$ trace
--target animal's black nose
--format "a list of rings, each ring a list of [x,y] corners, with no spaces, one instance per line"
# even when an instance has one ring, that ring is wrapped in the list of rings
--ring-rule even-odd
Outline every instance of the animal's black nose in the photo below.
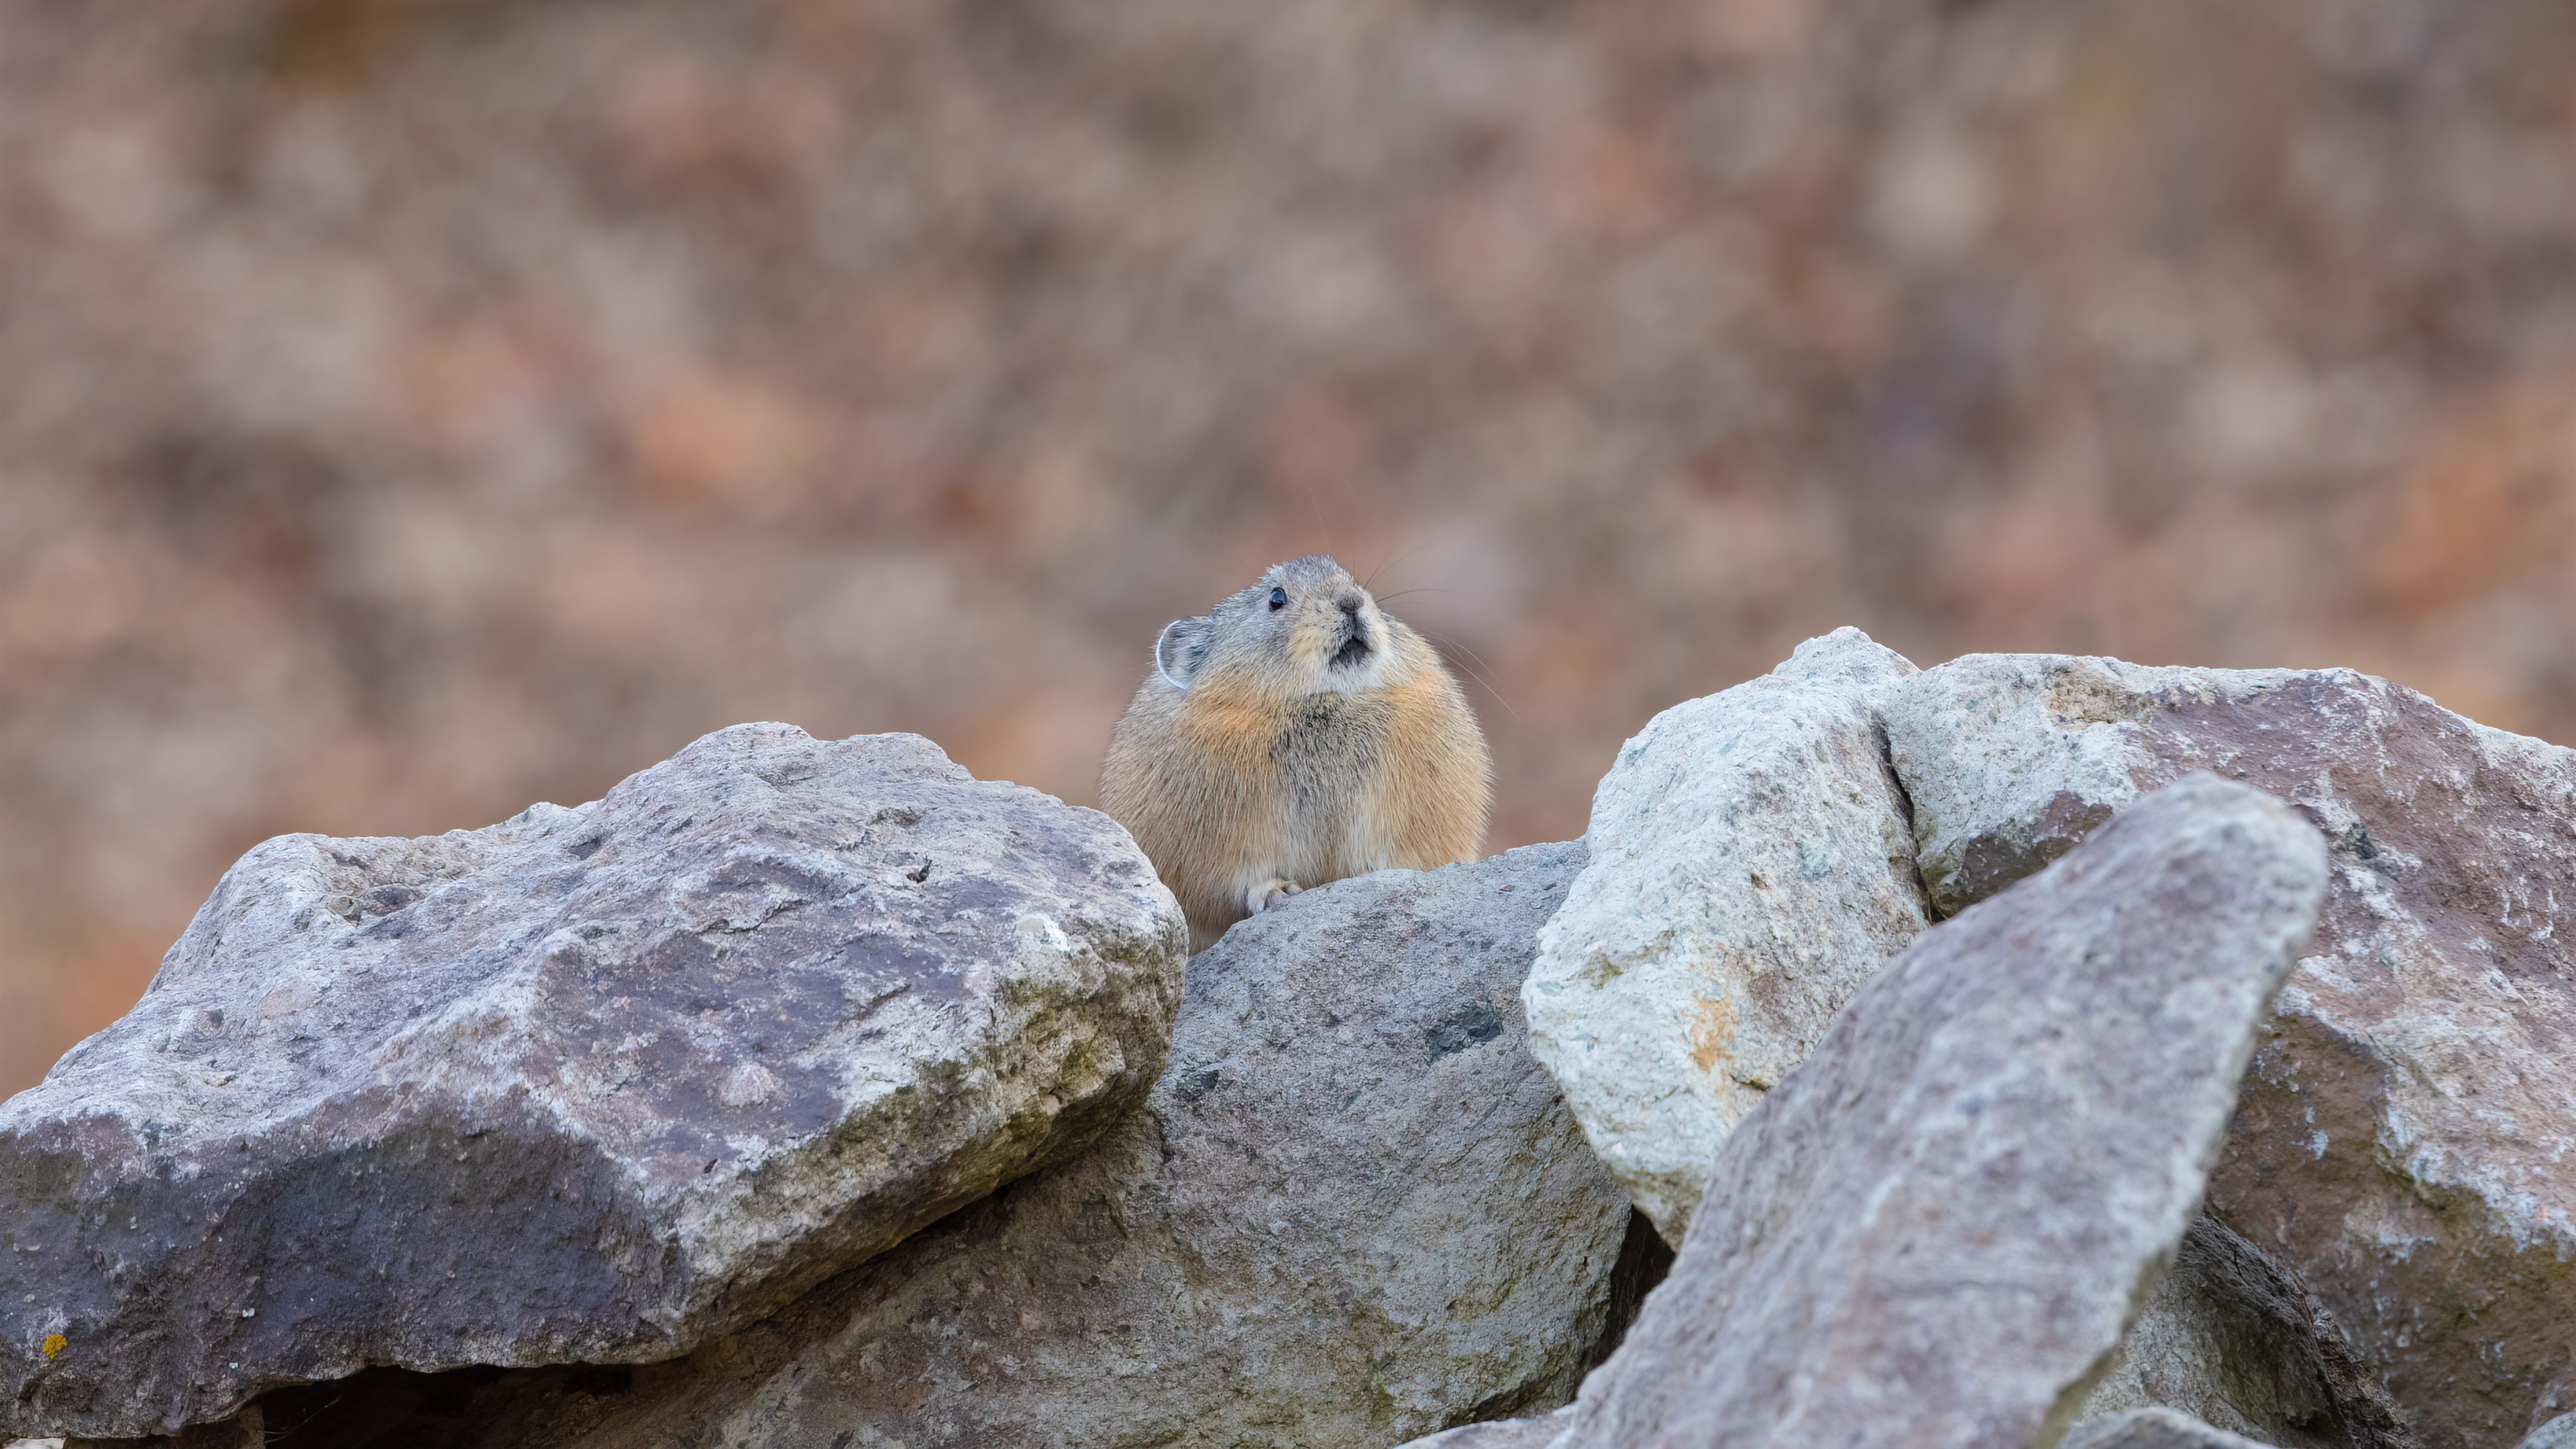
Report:
[[[1340,609],[1346,616],[1356,619],[1362,606],[1362,600],[1355,596],[1344,596],[1337,601]]]

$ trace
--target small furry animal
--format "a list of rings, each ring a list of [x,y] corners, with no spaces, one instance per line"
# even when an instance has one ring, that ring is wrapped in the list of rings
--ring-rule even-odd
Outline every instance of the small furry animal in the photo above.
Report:
[[[1423,869],[1477,857],[1490,805],[1492,769],[1484,738],[1457,682],[1421,635],[1381,611],[1373,597],[1329,556],[1283,561],[1205,615],[1175,620],[1160,631],[1148,675],[1114,731],[1099,787],[1104,808],[1136,838],[1186,911],[1195,953],[1234,923],[1307,887],[1387,867]]]

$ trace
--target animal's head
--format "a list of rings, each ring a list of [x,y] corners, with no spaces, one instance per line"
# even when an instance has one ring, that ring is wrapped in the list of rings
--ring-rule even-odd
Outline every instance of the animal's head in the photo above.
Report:
[[[1317,555],[1279,563],[1266,570],[1258,582],[1226,599],[1206,614],[1172,621],[1157,638],[1154,657],[1156,675],[1167,687],[1186,691],[1202,678],[1222,677],[1245,685],[1294,694],[1367,689],[1387,682],[1394,642],[1389,625],[1372,596],[1330,557]]]

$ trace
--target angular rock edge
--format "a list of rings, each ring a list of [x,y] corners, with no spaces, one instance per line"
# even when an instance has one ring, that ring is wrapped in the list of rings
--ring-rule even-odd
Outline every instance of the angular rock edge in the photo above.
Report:
[[[1853,627],[1806,641],[1772,673],[1663,711],[1623,747],[1596,791],[1587,836],[1592,860],[1541,934],[1539,954],[1522,994],[1533,1046],[1614,1176],[1670,1243],[1680,1243],[1723,1139],[1811,1049],[1850,994],[1929,925],[1906,803],[1889,761],[1878,702],[1915,667]]]
[[[2204,1210],[2185,1234],[2173,1264],[2133,1322],[2108,1372],[2093,1385],[2077,1417],[2084,1422],[2139,1408],[2164,1407],[2191,1414],[2219,1429],[2295,1449],[2420,1449],[2420,1443],[2397,1406],[2357,1356],[2339,1325],[2299,1278]]]
[[[2061,1434],[2190,1222],[2264,1010],[2312,926],[2327,880],[2319,834],[2275,799],[2213,778],[2194,776],[2140,801],[2040,876],[1928,933],[1851,1000],[1813,1055],[1730,1136],[1672,1276],[1652,1294],[1623,1347],[1588,1380],[1555,1449],[1670,1442],[1786,1449],[1816,1445],[1959,1449],[2050,1441]]]
[[[1534,846],[1428,872],[1386,871],[1311,890],[1242,924],[1192,962],[1169,1065],[1148,1102],[1080,1158],[1015,1182],[743,1331],[664,1364],[422,1376],[391,1373],[272,1394],[253,1408],[347,1449],[672,1449],[719,1444],[903,1444],[909,1449],[1370,1449],[1446,1423],[1561,1404],[1610,1346],[1666,1259],[1659,1239],[1616,1190],[1526,1047],[1515,997],[1541,924],[1584,860],[1581,843]]]
[[[2174,1410],[2154,1407],[2124,1413],[2076,1427],[2060,1444],[2060,1449],[2272,1449],[2267,1445],[2221,1429]]]
[[[2329,837],[2335,879],[2309,952],[2285,988],[2245,1083],[2237,1119],[2208,1189],[2208,1209],[2306,1281],[2428,1446],[2489,1449],[2576,1402],[2576,1108],[2565,1065],[2576,1058],[2576,751],[2476,724],[2399,685],[2346,670],[2238,670],[2139,666],[2108,658],[1971,654],[1906,679],[1885,708],[1896,764],[1913,800],[1923,868],[1937,904],[1953,909],[2029,872],[2136,795],[2192,771],[2208,770],[2290,799]]]
[[[0,1110],[0,1179],[12,1251],[0,1255],[0,1431],[133,1435],[223,1416],[268,1384],[336,1378],[377,1362],[420,1367],[662,1359],[747,1322],[1015,1176],[1079,1150],[1141,1099],[1163,1063],[1186,939],[1175,902],[1115,822],[1018,786],[978,782],[914,735],[817,742],[789,725],[746,725],[712,734],[578,810],[541,805],[498,827],[413,840],[272,839],[228,872],[137,1007]]]

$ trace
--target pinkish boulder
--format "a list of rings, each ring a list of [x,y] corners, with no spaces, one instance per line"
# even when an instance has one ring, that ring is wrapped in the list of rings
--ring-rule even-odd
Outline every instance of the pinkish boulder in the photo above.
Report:
[[[2576,1094],[2567,1086],[2576,1052],[2576,752],[2480,726],[2394,684],[2354,673],[2151,668],[2091,657],[1970,655],[1902,680],[1884,705],[1893,758],[1914,806],[1919,858],[1935,910],[1955,912],[2047,863],[2128,801],[2188,772],[2209,770],[2293,801],[2331,841],[2334,881],[2313,946],[2282,993],[2210,1189],[2211,1211],[2306,1281],[2430,1444],[2442,1449],[2499,1449],[2576,1402]]]

